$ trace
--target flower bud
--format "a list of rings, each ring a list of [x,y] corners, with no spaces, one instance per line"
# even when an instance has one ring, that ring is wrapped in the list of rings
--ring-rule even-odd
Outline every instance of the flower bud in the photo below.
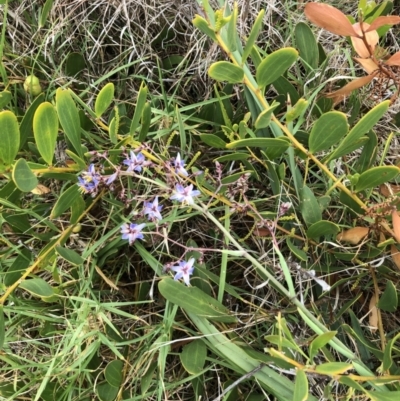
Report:
[[[42,87],[41,87],[39,79],[34,75],[29,75],[26,79],[23,85],[24,89],[26,93],[29,93],[35,96],[39,95],[42,91]]]

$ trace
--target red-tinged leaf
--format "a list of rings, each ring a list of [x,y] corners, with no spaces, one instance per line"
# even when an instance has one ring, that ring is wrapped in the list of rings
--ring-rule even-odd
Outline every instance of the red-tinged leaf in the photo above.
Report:
[[[353,24],[353,27],[356,33],[360,36],[365,35],[365,39],[369,46],[369,50],[363,40],[359,38],[355,37],[351,38],[352,43],[355,50],[358,55],[363,58],[367,58],[374,54],[375,48],[379,40],[379,35],[375,30],[373,31],[365,32],[370,28],[370,24],[364,22],[361,27],[360,23]]]
[[[353,58],[359,63],[360,63],[364,70],[369,74],[370,74],[378,69],[379,67],[375,62],[373,59],[369,58],[366,59],[362,58]]]
[[[397,211],[398,210],[393,210],[392,215],[392,222],[394,235],[397,242],[400,243],[400,217]]]
[[[376,74],[372,72],[372,74],[365,76],[352,81],[340,89],[334,92],[327,94],[326,97],[331,98],[343,97],[349,95],[352,91],[360,88],[366,85],[372,81]]]
[[[308,19],[313,23],[318,26],[338,35],[347,36],[358,36],[353,27],[345,15],[335,7],[326,4],[318,3],[308,3],[305,7],[305,14]]]
[[[390,66],[393,65],[400,66],[400,51],[392,55],[385,63],[385,64]]]
[[[387,25],[392,25],[399,24],[400,22],[400,16],[380,16],[373,21],[370,26],[366,31],[367,32],[378,29],[382,26]]]

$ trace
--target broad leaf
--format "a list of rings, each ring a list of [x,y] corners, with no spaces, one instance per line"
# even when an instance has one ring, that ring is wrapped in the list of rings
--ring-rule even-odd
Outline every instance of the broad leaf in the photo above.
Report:
[[[316,239],[322,236],[323,237],[328,238],[334,236],[336,236],[340,230],[339,226],[329,221],[324,220],[320,220],[309,227],[306,233],[307,237],[310,238]]]
[[[255,122],[255,128],[258,129],[262,129],[267,127],[270,123],[273,112],[280,104],[278,103],[274,103],[266,109],[261,112]]]
[[[95,113],[98,118],[105,112],[110,105],[113,100],[114,96],[114,84],[110,82],[110,83],[106,84],[101,90],[98,95],[95,102]]]
[[[241,147],[251,147],[268,148],[272,148],[276,147],[279,148],[284,147],[286,150],[289,146],[289,142],[287,138],[246,138],[248,139],[243,139],[232,142],[226,145],[226,149],[233,149]]]
[[[307,18],[316,25],[338,35],[347,36],[358,36],[353,27],[347,18],[346,15],[336,8],[327,4],[317,3],[307,3],[304,11]]]
[[[0,109],[4,108],[10,101],[12,97],[11,92],[5,90],[1,92],[0,93]]]
[[[209,76],[217,81],[221,82],[225,81],[229,83],[239,83],[243,81],[244,76],[244,72],[242,68],[231,63],[226,61],[218,61],[220,62],[213,63],[210,67],[208,71]]]
[[[70,249],[60,246],[56,246],[55,249],[58,254],[64,259],[70,263],[75,266],[78,266],[84,263],[84,259],[76,252],[74,250]]]
[[[39,152],[44,160],[48,165],[52,165],[56,144],[59,125],[58,122],[58,117],[54,107],[50,102],[45,102],[40,104],[35,113],[33,120],[33,130],[36,144]]]
[[[248,38],[245,45],[242,56],[242,63],[244,63],[250,54],[253,47],[260,31],[262,27],[262,24],[265,13],[264,9],[262,9],[259,13],[252,27]]]
[[[68,189],[64,191],[58,199],[52,210],[51,214],[50,215],[50,219],[58,218],[61,214],[71,207],[75,200],[80,194],[79,188],[78,185],[73,185],[68,188]]]
[[[340,112],[333,111],[324,114],[317,120],[312,129],[309,139],[309,149],[311,153],[329,149],[332,146],[340,141],[348,132],[348,125],[346,115]]]
[[[378,302],[377,306],[384,311],[389,312],[394,312],[397,310],[398,300],[397,290],[392,281],[388,280],[384,291]]]
[[[114,387],[119,388],[121,385],[123,381],[124,362],[121,360],[114,360],[109,363],[108,364],[104,372],[104,374],[105,378],[110,385]]]
[[[183,347],[182,352],[180,355],[180,359],[183,366],[188,373],[193,375],[198,374],[203,370],[206,359],[207,353],[207,348],[205,344],[202,340],[198,339],[191,342]]]
[[[15,164],[13,169],[12,176],[14,182],[18,189],[24,192],[29,192],[33,190],[38,184],[38,180],[34,173],[32,172],[27,163],[26,160],[21,158]]]
[[[13,163],[16,156],[18,152],[20,144],[20,132],[17,118],[13,112],[9,111],[2,111],[0,114],[0,159],[5,165],[9,165]]]
[[[301,369],[297,369],[296,374],[294,393],[293,397],[293,401],[305,401],[307,400],[309,396],[308,389],[308,381],[306,373]]]
[[[305,67],[307,70],[314,69],[314,70],[318,67],[319,55],[318,44],[312,31],[308,25],[303,22],[301,22],[296,25],[295,30],[295,39],[297,47],[299,51],[300,56],[306,63]]]
[[[351,369],[353,369],[353,365],[349,363],[339,362],[327,362],[329,363],[324,363],[316,366],[315,371],[320,374],[328,375],[333,376],[345,373],[346,372]]]
[[[258,85],[262,88],[275,81],[281,76],[282,76],[287,69],[292,66],[298,57],[298,53],[296,49],[288,47],[280,49],[266,56],[257,69],[256,78]]]
[[[358,192],[362,191],[366,189],[373,188],[377,186],[386,182],[389,182],[395,178],[399,174],[400,170],[398,167],[392,166],[378,166],[380,167],[375,167],[368,170],[361,174],[355,187],[355,191]]]
[[[300,197],[300,209],[304,220],[307,225],[311,225],[321,220],[322,218],[322,213],[319,205],[317,200],[314,195],[313,191],[308,187],[305,184],[301,190]]]

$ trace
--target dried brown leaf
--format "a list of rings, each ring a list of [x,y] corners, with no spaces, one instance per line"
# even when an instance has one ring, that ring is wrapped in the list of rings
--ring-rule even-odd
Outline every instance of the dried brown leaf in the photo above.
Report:
[[[356,79],[345,85],[345,86],[338,90],[334,92],[327,94],[326,97],[330,98],[334,98],[342,96],[346,96],[350,94],[352,91],[360,88],[368,84],[375,77],[376,73],[372,73],[372,74]]]
[[[355,50],[358,55],[363,58],[367,58],[374,54],[375,48],[379,40],[379,36],[376,30],[365,33],[367,29],[369,29],[370,25],[364,22],[361,27],[360,23],[352,24],[355,31],[360,37],[365,36],[365,39],[369,46],[369,49],[365,44],[363,39],[356,37],[351,38],[352,43]]]
[[[375,62],[375,61],[370,58],[365,59],[363,58],[354,58],[357,62],[361,64],[361,65],[368,74],[370,74],[378,69],[379,67]]]
[[[346,15],[336,8],[332,6],[326,4],[318,3],[308,3],[305,7],[305,14],[308,19],[313,23],[318,26],[327,30],[335,34],[345,36],[358,36],[353,27],[347,18]]]
[[[337,235],[336,240],[342,242],[347,242],[351,244],[356,245],[362,241],[368,234],[369,232],[369,228],[363,227],[355,227],[348,230],[346,230],[342,232]]]
[[[400,51],[393,54],[386,62],[385,60],[385,64],[391,66],[393,65],[400,66]]]
[[[380,193],[385,197],[389,197],[396,193],[400,192],[400,185],[389,184],[385,183],[387,184],[381,184],[379,188]]]
[[[377,330],[378,326],[378,311],[376,305],[377,298],[376,294],[373,294],[370,300],[369,307],[370,314],[369,315],[369,324],[371,332],[375,332]]]
[[[398,210],[393,210],[392,213],[392,224],[393,228],[394,236],[397,242],[400,243],[400,217],[397,211]]]
[[[387,25],[392,25],[399,24],[400,22],[400,17],[398,16],[380,16],[373,21],[370,26],[366,31],[367,32],[378,29],[382,26]]]
[[[397,268],[400,270],[400,253],[396,246],[393,243],[391,246],[391,253],[392,259]]]
[[[41,195],[46,194],[50,192],[50,189],[47,187],[41,184],[39,184],[30,192],[34,194]]]

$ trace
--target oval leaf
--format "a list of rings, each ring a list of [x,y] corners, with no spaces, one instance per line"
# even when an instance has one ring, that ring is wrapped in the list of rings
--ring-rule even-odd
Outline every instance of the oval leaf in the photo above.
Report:
[[[347,36],[358,36],[350,22],[345,15],[341,11],[334,7],[326,4],[318,3],[307,3],[304,11],[307,18],[316,25],[338,35]]]
[[[199,134],[201,141],[208,145],[209,146],[216,148],[223,149],[225,149],[227,144],[225,141],[216,135],[212,134]]]
[[[306,63],[305,67],[307,70],[314,69],[318,68],[319,55],[318,44],[312,31],[308,25],[303,22],[301,22],[296,25],[295,30],[295,41],[301,57]]]
[[[226,81],[229,83],[239,83],[243,81],[244,76],[244,72],[242,68],[231,63],[226,61],[221,61],[219,62],[213,63],[210,67],[208,71],[209,76],[217,81]]]
[[[304,220],[307,225],[311,225],[321,220],[322,218],[322,212],[317,200],[314,195],[313,191],[307,186],[303,186],[301,190],[300,197],[300,207],[302,215]]]
[[[34,173],[32,172],[27,163],[26,160],[21,158],[15,164],[13,169],[12,176],[14,182],[18,189],[24,192],[29,192],[33,190],[38,184],[38,180]]]
[[[75,151],[79,157],[83,158],[83,153],[81,145],[81,131],[79,114],[74,101],[71,95],[68,90],[64,90],[60,88],[56,92],[56,106],[59,119],[62,127],[66,136],[72,145]]]
[[[9,165],[13,163],[16,156],[18,152],[20,144],[20,132],[17,118],[13,112],[9,111],[0,112],[0,159],[5,165]]]
[[[186,371],[190,374],[199,374],[204,367],[206,359],[207,353],[207,348],[203,341],[198,339],[191,342],[183,347],[182,352],[180,355],[180,359],[182,364]]]
[[[309,149],[311,153],[329,149],[332,146],[340,141],[348,132],[348,125],[346,115],[340,112],[333,111],[323,114],[316,122],[311,131],[309,139]]]
[[[358,35],[363,36],[363,31],[364,29],[365,35],[365,39],[369,47],[366,46],[363,39],[359,38],[351,37],[351,41],[357,54],[361,57],[365,59],[372,56],[374,52],[376,46],[379,40],[379,35],[375,30],[368,32],[369,24],[363,21],[363,29],[361,29],[360,23],[355,23],[353,26],[354,30],[356,31]]]
[[[51,165],[54,156],[59,124],[58,123],[58,117],[54,107],[50,102],[41,103],[34,114],[33,123],[33,131],[37,147],[42,157],[48,165]]]
[[[187,287],[176,281],[170,278],[166,278],[161,280],[158,286],[160,293],[169,301],[179,306],[189,312],[197,315],[197,316],[212,320],[228,323],[232,323],[236,322],[236,318],[230,314],[229,310],[219,302],[205,293],[197,287]]]
[[[255,122],[255,128],[258,129],[262,129],[267,127],[270,123],[271,117],[273,113],[273,111],[281,104],[277,103],[274,103],[276,104],[273,104],[269,107],[261,112]]]
[[[111,386],[119,388],[121,385],[123,381],[123,374],[124,362],[121,360],[114,360],[109,363],[105,369],[105,370],[104,374],[107,381]]]
[[[317,336],[311,343],[309,349],[309,355],[311,360],[316,356],[319,350],[327,344],[334,338],[337,333],[336,331],[329,331]]]
[[[79,187],[76,185],[72,185],[72,186],[62,193],[61,195],[54,206],[50,215],[50,219],[53,219],[58,217],[69,208],[71,207],[75,200],[80,194]]]
[[[355,191],[358,192],[362,191],[366,189],[373,188],[379,185],[392,180],[398,175],[400,171],[398,167],[392,166],[378,166],[380,167],[375,167],[368,170],[361,174],[355,187]]]
[[[113,100],[114,96],[114,84],[112,83],[108,83],[102,88],[97,97],[95,103],[95,113],[98,118],[105,112],[110,105]]]
[[[318,238],[322,236],[326,238],[329,237],[336,236],[340,230],[339,226],[329,221],[322,220],[315,223],[310,226],[306,233],[308,238],[312,238],[314,239]]]
[[[400,22],[400,16],[380,16],[374,20],[366,31],[367,32],[375,30],[385,25],[392,25],[399,24]]]
[[[330,362],[319,365],[317,365],[315,369],[316,372],[322,374],[333,376],[342,374],[353,368],[352,364],[341,362]]]
[[[64,259],[73,265],[76,266],[80,265],[84,263],[84,259],[76,252],[70,249],[65,248],[61,246],[56,246],[55,249],[58,254]]]
[[[356,245],[362,241],[368,234],[369,232],[369,228],[365,227],[355,227],[348,230],[346,230],[337,235],[336,240],[342,242],[347,242],[351,244]]]
[[[293,401],[305,401],[309,398],[308,387],[308,381],[306,373],[302,369],[298,369],[296,373],[295,386],[294,390]]]
[[[11,92],[5,90],[1,92],[0,93],[0,109],[4,108],[10,101],[12,96],[11,97]]]
[[[46,298],[51,297],[54,295],[54,291],[52,287],[44,280],[40,278],[36,277],[35,278],[29,279],[22,281],[22,282],[19,287],[29,292],[33,295],[38,296],[42,298]]]
[[[276,148],[284,147],[286,150],[289,146],[289,140],[286,138],[246,138],[248,139],[243,139],[232,142],[226,145],[226,149],[232,149],[242,147],[252,147],[267,148],[271,148],[278,147]]]
[[[296,49],[288,47],[280,49],[266,56],[257,69],[256,75],[256,79],[258,84],[261,88],[277,80],[281,76],[282,76],[287,69],[295,62],[298,57],[298,53]]]

